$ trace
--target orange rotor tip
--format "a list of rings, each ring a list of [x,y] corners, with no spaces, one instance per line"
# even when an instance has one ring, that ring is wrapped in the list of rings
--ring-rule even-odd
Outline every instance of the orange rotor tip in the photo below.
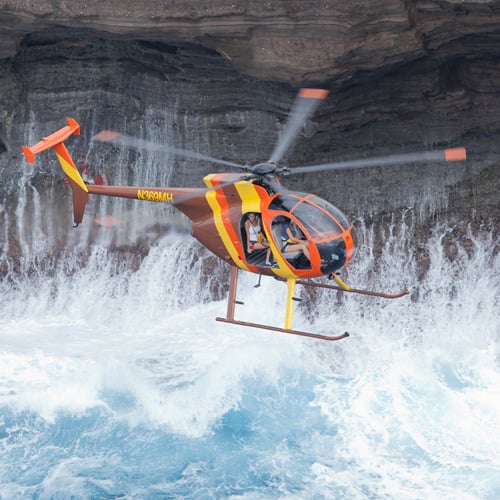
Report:
[[[329,93],[329,91],[324,89],[302,88],[299,93],[300,98],[301,97],[308,98],[325,99]]]
[[[120,135],[120,133],[115,131],[109,130],[102,130],[102,131],[98,133],[92,137],[92,140],[103,142],[108,142]]]
[[[120,225],[123,221],[122,220],[111,215],[107,215],[93,219],[95,223],[101,226],[107,227],[111,227]]]
[[[464,147],[461,147],[457,148],[445,149],[444,154],[445,152],[445,161],[459,161],[466,160],[466,150]]]

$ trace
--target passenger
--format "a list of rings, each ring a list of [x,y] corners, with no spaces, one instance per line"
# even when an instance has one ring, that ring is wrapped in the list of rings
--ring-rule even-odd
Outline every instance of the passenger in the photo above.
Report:
[[[307,241],[297,238],[293,230],[294,226],[289,219],[282,225],[282,234],[281,238],[283,242],[282,253],[288,253],[301,251],[310,262],[310,256],[309,249]]]
[[[269,243],[263,234],[259,218],[256,213],[249,213],[246,221],[245,222],[245,228],[247,240],[247,253],[251,254],[253,250],[267,249],[265,267],[271,267],[274,265],[270,262],[271,252]]]

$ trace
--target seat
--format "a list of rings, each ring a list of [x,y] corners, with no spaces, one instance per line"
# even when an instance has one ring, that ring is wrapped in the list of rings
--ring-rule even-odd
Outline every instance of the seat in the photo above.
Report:
[[[289,261],[292,261],[303,253],[300,251],[288,252],[284,252],[283,249],[285,243],[282,239],[282,233],[283,223],[275,223],[272,227],[272,231],[274,240],[280,250],[281,254]]]
[[[246,262],[251,265],[258,266],[263,266],[266,260],[267,249],[262,249],[254,250],[250,253],[247,252],[247,239],[246,232],[244,227],[244,223],[246,219],[245,215],[241,221],[241,226],[240,226],[242,245],[244,249]]]

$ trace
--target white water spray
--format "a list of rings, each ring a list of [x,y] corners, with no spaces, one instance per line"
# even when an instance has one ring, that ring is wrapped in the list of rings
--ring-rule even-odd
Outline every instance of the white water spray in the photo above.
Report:
[[[294,326],[324,334],[350,330],[352,337],[334,344],[216,323],[214,317],[225,313],[225,300],[213,300],[213,280],[224,284],[228,270],[185,235],[172,233],[155,244],[136,269],[100,245],[94,245],[85,262],[69,253],[43,272],[22,275],[1,287],[0,421],[2,463],[13,462],[19,441],[26,450],[43,449],[44,461],[25,460],[26,474],[20,474],[10,467],[2,473],[0,494],[14,497],[24,491],[49,496],[70,488],[89,494],[94,486],[109,494],[133,491],[132,484],[118,478],[120,468],[133,458],[135,465],[176,449],[186,463],[197,464],[182,481],[173,474],[176,464],[163,460],[164,484],[158,487],[154,474],[140,473],[145,491],[181,492],[204,485],[216,496],[218,477],[225,475],[244,485],[243,492],[270,498],[279,492],[307,497],[394,497],[493,498],[500,491],[497,429],[500,425],[499,324],[499,258],[492,238],[469,235],[472,251],[468,253],[458,245],[457,259],[449,261],[442,248],[446,228],[437,228],[429,244],[430,266],[422,282],[417,282],[417,266],[408,243],[412,227],[389,227],[381,257],[372,253],[373,229],[362,229],[360,254],[348,277],[350,284],[393,291],[408,285],[414,294],[394,301],[321,292],[313,306],[298,307]],[[284,285],[267,278],[255,289],[256,276],[243,274],[238,295],[246,304],[237,308],[238,319],[281,324],[284,307]],[[231,465],[235,458],[254,462],[254,478],[248,477],[248,465],[237,472]],[[205,446],[220,450],[216,463],[209,467],[201,450]],[[60,444],[63,427],[74,437]],[[165,439],[171,444],[162,451],[153,444]],[[71,439],[92,442],[91,452]],[[101,483],[97,469],[106,471],[107,482]],[[261,481],[267,482],[269,494],[262,494]],[[132,440],[135,452],[123,445]],[[105,450],[115,450],[113,460]],[[72,462],[62,461],[61,452]]]

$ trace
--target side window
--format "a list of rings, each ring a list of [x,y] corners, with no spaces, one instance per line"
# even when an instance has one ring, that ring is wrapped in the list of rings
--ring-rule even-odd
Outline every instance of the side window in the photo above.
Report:
[[[261,214],[258,212],[250,212],[243,214],[240,223],[240,228],[242,241],[246,249],[249,243],[261,242],[265,237],[263,230],[263,226],[261,218]]]
[[[275,244],[277,248],[281,250],[286,240],[282,239],[284,238],[283,228],[284,229],[287,218],[281,215],[274,218],[271,223],[271,230],[273,239]]]
[[[297,269],[308,269],[312,267],[309,258],[309,245],[299,227],[295,224],[291,218],[281,215],[273,218],[271,225],[272,235],[275,245],[279,250],[283,258],[287,260],[291,266]],[[287,233],[288,228],[297,241],[291,241]]]
[[[240,224],[241,239],[244,251],[245,259],[247,263],[258,266],[265,266],[269,267],[271,264],[271,251],[269,242],[266,235],[261,217],[261,213],[257,212],[248,212],[241,217]]]

